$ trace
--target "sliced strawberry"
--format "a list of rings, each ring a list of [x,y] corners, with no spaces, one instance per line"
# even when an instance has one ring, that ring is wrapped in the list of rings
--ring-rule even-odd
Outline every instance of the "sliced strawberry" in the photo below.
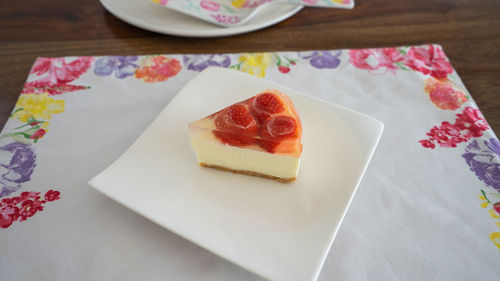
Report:
[[[253,116],[249,112],[246,106],[242,104],[235,104],[225,109],[218,113],[215,122],[215,124],[218,130],[231,133],[238,134],[243,134],[249,136],[253,136],[257,134],[258,128],[257,123]]]
[[[271,114],[279,113],[283,111],[284,107],[283,103],[280,98],[276,95],[271,93],[265,93],[258,95],[255,99],[253,105],[257,111],[265,112]]]
[[[297,131],[297,124],[296,120],[292,117],[287,115],[278,115],[269,119],[265,122],[262,125],[259,132],[260,136],[265,139],[271,139],[278,140],[287,138],[295,135]]]
[[[228,116],[230,123],[235,125],[238,126],[246,127],[250,125],[254,120],[252,116],[250,115],[248,110],[245,106],[240,104],[236,104],[228,108],[227,116]]]
[[[252,102],[251,111],[252,115],[254,115],[261,124],[273,114],[279,113],[284,111],[284,106],[283,102],[278,95],[271,93],[264,93],[255,97]]]
[[[219,140],[226,144],[228,144],[234,146],[247,146],[253,144],[256,140],[252,137],[225,132],[218,131],[214,130],[213,133]]]

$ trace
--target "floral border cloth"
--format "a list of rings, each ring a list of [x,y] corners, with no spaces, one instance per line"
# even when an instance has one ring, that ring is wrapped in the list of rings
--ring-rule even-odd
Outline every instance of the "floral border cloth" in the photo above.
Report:
[[[168,276],[175,280],[256,280],[254,276],[192,246],[189,242],[166,232],[89,188],[86,183],[88,179],[109,165],[133,142],[164,107],[187,82],[208,67],[230,68],[280,83],[303,92],[373,116],[385,123],[386,131],[346,217],[319,280],[363,280],[366,275],[384,281],[401,275],[407,280],[451,279],[456,280],[495,280],[500,271],[500,143],[439,44],[371,49],[251,53],[39,58],[35,61],[15,107],[0,135],[0,268],[5,280],[19,280],[29,275],[41,280],[65,280],[69,273],[85,281],[99,275],[105,279],[117,279],[119,274],[125,280],[149,279],[154,280]],[[155,260],[162,260],[162,266],[147,266]],[[179,264],[189,264],[189,269],[179,268]],[[36,239],[40,232],[45,242]],[[205,264],[213,264],[208,271]]]

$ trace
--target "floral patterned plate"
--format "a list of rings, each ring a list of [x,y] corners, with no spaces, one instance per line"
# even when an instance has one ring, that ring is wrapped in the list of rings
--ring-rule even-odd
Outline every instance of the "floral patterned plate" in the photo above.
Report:
[[[316,280],[338,229],[382,134],[383,124],[373,118],[327,102],[310,97],[272,82],[235,70],[220,68],[208,68],[192,80],[179,92],[150,126],[119,159],[89,182],[91,186],[156,223],[222,257],[267,279],[293,281]],[[188,123],[201,118],[227,105],[242,100],[269,88],[280,89],[290,96],[299,112],[303,126],[303,150],[301,168],[298,179],[289,185],[265,179],[223,172],[198,166],[189,142]]]
[[[282,5],[264,6],[250,19],[244,24],[226,28],[216,25],[170,9],[158,8],[158,4],[151,1],[137,0],[100,0],[101,4],[111,13],[122,20],[137,27],[152,31],[170,35],[194,37],[214,37],[227,36],[245,33],[261,29],[273,25],[286,19],[301,10],[303,6],[291,5]]]

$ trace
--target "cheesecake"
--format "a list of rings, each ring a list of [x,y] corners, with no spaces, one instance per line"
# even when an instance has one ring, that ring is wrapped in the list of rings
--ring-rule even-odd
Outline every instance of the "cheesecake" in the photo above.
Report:
[[[199,120],[189,124],[190,141],[200,166],[212,168],[230,172],[273,179],[282,182],[290,182],[296,179],[299,171],[302,148],[301,138],[302,134],[302,127],[299,116],[290,98],[278,90],[273,89],[264,91],[243,101],[231,105],[219,111]]]

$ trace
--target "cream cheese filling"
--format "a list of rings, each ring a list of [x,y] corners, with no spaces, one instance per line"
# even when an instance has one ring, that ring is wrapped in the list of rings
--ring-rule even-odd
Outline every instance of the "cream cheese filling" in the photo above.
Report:
[[[300,165],[300,158],[298,158],[287,155],[274,154],[257,150],[238,147],[220,143],[217,139],[214,138],[210,130],[191,130],[191,145],[196,154],[199,163],[224,167],[234,170],[247,171],[251,171],[262,174],[283,178],[296,178]]]

